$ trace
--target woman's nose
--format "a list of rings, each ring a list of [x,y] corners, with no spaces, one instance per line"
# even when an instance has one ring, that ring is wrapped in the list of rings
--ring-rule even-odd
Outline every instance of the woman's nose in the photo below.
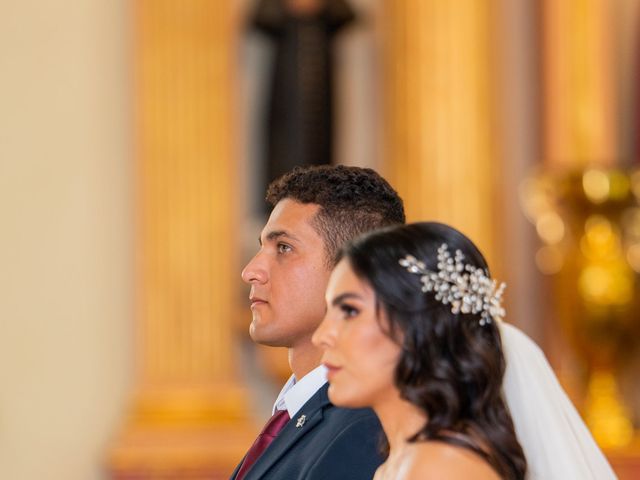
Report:
[[[325,349],[333,345],[335,337],[335,330],[332,325],[331,321],[327,314],[323,320],[317,328],[312,337],[312,343],[316,346],[320,348]]]

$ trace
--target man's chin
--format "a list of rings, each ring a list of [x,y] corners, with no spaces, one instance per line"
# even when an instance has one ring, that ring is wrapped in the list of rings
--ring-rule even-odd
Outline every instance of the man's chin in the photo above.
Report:
[[[257,325],[255,321],[251,325],[249,331],[250,336],[253,342],[263,346],[274,347],[289,347],[289,342],[273,332],[269,332],[268,330]]]

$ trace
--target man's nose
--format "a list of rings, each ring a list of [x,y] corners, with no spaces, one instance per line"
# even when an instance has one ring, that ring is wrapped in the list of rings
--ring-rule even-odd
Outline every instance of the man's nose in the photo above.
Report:
[[[264,283],[267,281],[268,277],[266,266],[263,263],[260,253],[257,253],[249,262],[244,268],[241,273],[242,280],[248,284],[259,283]]]

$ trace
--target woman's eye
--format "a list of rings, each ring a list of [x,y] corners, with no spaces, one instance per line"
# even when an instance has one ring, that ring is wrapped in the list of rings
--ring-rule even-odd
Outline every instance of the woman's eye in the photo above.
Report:
[[[356,308],[348,304],[341,304],[340,309],[343,314],[344,318],[351,318],[356,316],[359,314],[359,310]]]
[[[279,254],[287,253],[287,252],[291,251],[291,247],[288,245],[283,243],[279,243],[277,246],[277,250]]]

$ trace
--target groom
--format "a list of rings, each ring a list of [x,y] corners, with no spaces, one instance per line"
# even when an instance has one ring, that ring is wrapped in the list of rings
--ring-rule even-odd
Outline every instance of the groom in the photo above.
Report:
[[[287,348],[292,375],[277,398],[273,408],[273,415],[252,447],[231,476],[232,480],[280,479],[285,480],[370,480],[382,460],[378,446],[382,434],[381,427],[374,413],[370,409],[351,410],[335,407],[328,401],[325,368],[320,364],[321,352],[311,342],[312,334],[325,315],[325,289],[339,249],[348,241],[364,232],[405,221],[402,201],[390,185],[373,170],[347,166],[322,166],[295,169],[272,183],[268,188],[267,200],[274,208],[260,236],[260,249],[242,272],[242,279],[251,286],[250,295],[252,315],[250,334],[253,341],[264,345]]]

